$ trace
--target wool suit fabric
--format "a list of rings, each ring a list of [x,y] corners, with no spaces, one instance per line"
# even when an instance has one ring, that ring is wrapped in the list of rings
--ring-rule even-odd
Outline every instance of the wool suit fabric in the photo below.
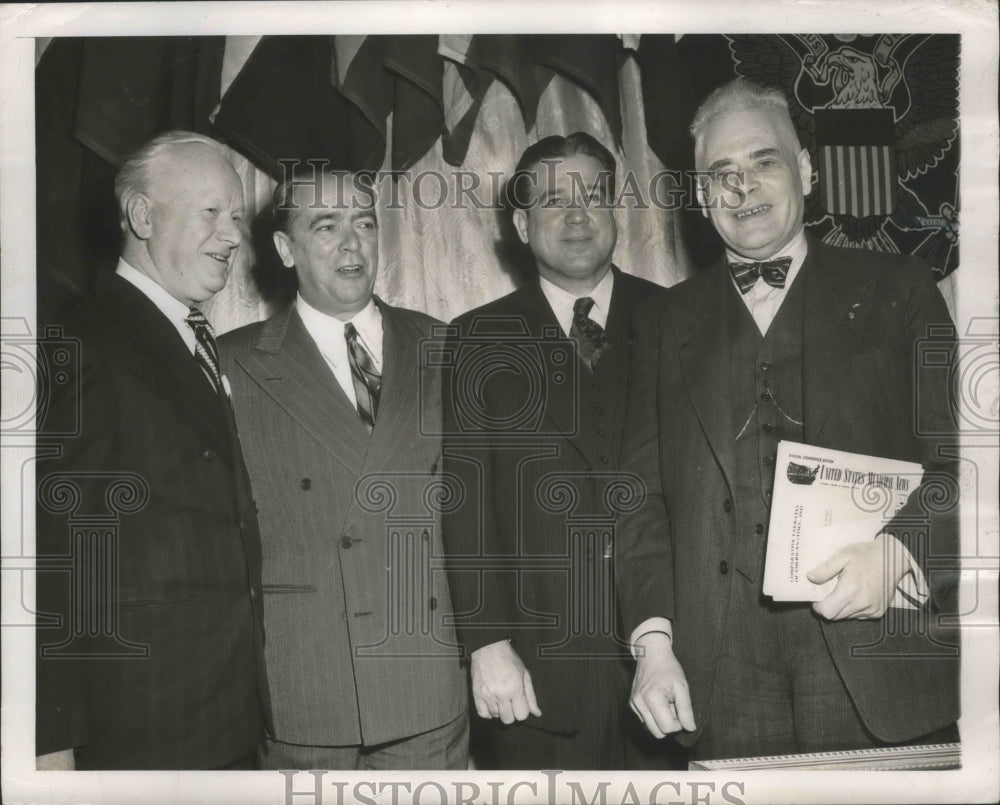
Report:
[[[467,707],[467,689],[449,616],[452,610],[443,564],[439,508],[434,501],[440,485],[440,376],[436,370],[420,371],[421,343],[431,337],[434,320],[423,314],[390,306],[379,300],[384,339],[381,397],[373,433],[369,433],[292,306],[267,321],[241,328],[220,338],[221,361],[233,387],[234,406],[260,511],[269,674],[274,708],[275,738],[282,742],[319,746],[376,745],[421,733],[455,720]]]
[[[948,365],[954,358],[954,327],[928,268],[918,259],[828,246],[809,239],[807,258],[794,285],[801,283],[801,440],[816,446],[923,463],[925,479],[885,530],[900,539],[920,565],[930,585],[931,601],[923,610],[892,610],[882,619],[826,622],[801,605],[803,616],[821,621],[822,647],[843,683],[863,726],[876,742],[904,742],[954,723],[958,716],[958,652],[956,635],[938,617],[956,612],[958,544],[955,422],[948,386]],[[648,497],[643,506],[622,516],[616,561],[626,628],[633,629],[652,615],[673,619],[674,650],[689,683],[698,731],[678,735],[687,746],[698,740],[713,698],[720,654],[738,613],[733,610],[750,541],[766,539],[766,528],[740,518],[740,485],[762,489],[767,465],[754,467],[761,476],[738,477],[736,438],[743,423],[734,414],[731,354],[737,327],[731,311],[742,305],[723,262],[646,302],[636,314],[623,466],[644,479]],[[757,576],[755,605],[764,612]]]
[[[261,550],[253,501],[229,403],[217,394],[175,328],[143,293],[115,274],[99,280],[96,289],[64,320],[64,337],[79,356],[79,372],[69,367],[70,382],[58,383],[39,436],[37,545],[40,558],[38,646],[49,646],[38,662],[37,751],[41,754],[77,746],[77,769],[203,769],[223,766],[251,754],[263,739],[269,715],[263,641],[260,574]],[[107,617],[104,633],[66,641],[81,614],[87,623]],[[103,590],[109,611],[72,605],[73,598]],[[62,626],[53,626],[47,615],[58,615]],[[75,562],[78,575],[65,572]]]
[[[527,759],[504,757],[504,734],[526,727],[569,738],[552,758],[535,749],[531,767],[597,768],[622,764],[623,717],[627,715],[628,650],[620,632],[614,596],[612,562],[614,519],[619,508],[616,490],[627,500],[637,491],[619,476],[617,461],[624,422],[629,318],[637,303],[661,287],[613,268],[614,282],[606,328],[610,346],[591,373],[576,354],[573,342],[565,338],[537,280],[502,298],[457,318],[449,355],[455,369],[445,383],[446,469],[461,480],[466,499],[445,516],[445,536],[460,638],[467,654],[507,638],[529,672],[542,714],[510,728],[496,724],[501,737],[495,761],[503,768]]]

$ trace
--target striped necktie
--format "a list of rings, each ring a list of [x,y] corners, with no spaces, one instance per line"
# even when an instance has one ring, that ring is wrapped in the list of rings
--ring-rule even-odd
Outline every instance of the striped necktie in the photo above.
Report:
[[[201,368],[219,395],[226,396],[220,373],[218,352],[213,330],[207,319],[201,311],[192,306],[185,322],[194,330],[196,341],[195,357]]]
[[[784,288],[787,274],[792,262],[792,257],[784,257],[768,261],[744,263],[738,262],[729,263],[730,271],[740,290],[741,294],[747,294],[759,278],[763,278],[767,284],[777,288]]]
[[[370,433],[373,429],[380,395],[381,376],[375,368],[372,358],[359,339],[357,331],[352,322],[347,322],[344,327],[345,338],[347,342],[349,362],[356,396],[358,413]]]
[[[594,300],[589,297],[577,298],[574,304],[574,315],[569,335],[576,343],[580,357],[586,366],[592,371],[594,366],[605,351],[610,348],[610,344],[603,328],[591,319],[588,315],[594,304]]]

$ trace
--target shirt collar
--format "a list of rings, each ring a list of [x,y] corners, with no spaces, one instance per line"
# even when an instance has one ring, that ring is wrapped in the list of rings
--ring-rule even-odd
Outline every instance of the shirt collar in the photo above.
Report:
[[[190,312],[189,306],[174,297],[160,285],[152,279],[135,268],[120,257],[115,273],[132,284],[152,301],[157,308],[180,330],[189,329],[186,320]]]
[[[343,321],[320,311],[308,303],[299,292],[295,300],[296,309],[306,329],[320,347],[322,352],[335,360],[344,344],[344,329],[349,320],[353,324],[358,333],[362,343],[375,362],[377,367],[381,365],[382,343],[382,326],[381,315],[373,296],[364,308],[347,321]]]
[[[573,311],[573,306],[576,300],[582,296],[589,296],[594,302],[588,317],[602,327],[606,326],[613,289],[614,277],[614,272],[611,268],[589,293],[581,295],[571,293],[561,288],[546,278],[539,275],[539,286],[556,316],[562,330],[567,336],[572,325]]]

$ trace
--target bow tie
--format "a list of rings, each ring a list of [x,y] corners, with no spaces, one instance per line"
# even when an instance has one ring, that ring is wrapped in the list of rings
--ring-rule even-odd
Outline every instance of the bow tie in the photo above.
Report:
[[[792,261],[792,257],[784,257],[768,261],[744,263],[736,262],[729,264],[730,271],[742,294],[746,294],[754,285],[761,276],[772,287],[781,288],[785,286],[786,276]]]

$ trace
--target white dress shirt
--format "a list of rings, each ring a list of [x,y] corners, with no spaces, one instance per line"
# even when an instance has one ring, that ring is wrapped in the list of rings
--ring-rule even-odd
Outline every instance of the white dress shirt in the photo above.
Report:
[[[183,340],[192,356],[196,353],[196,339],[194,331],[186,321],[191,309],[185,304],[172,296],[164,288],[149,277],[136,269],[124,260],[120,258],[115,272],[143,293],[163,314],[175,328]]]
[[[344,332],[347,322],[325,314],[307,303],[299,293],[296,299],[296,309],[308,333],[315,343],[338,383],[354,407],[358,404],[349,361],[347,344]],[[349,320],[354,326],[362,344],[371,357],[377,372],[382,373],[382,356],[383,336],[381,315],[373,298],[367,305]]]
[[[803,229],[785,248],[769,259],[792,257],[784,288],[776,288],[759,279],[746,294],[741,294],[734,278],[730,279],[754,320],[762,336],[766,334],[790,288],[804,264],[808,246]],[[908,565],[908,571],[898,585],[891,606],[905,608],[913,608],[907,597],[923,604],[929,599],[929,589],[923,571],[904,545],[903,549]],[[653,632],[663,632],[672,640],[672,623],[668,618],[652,617],[643,622],[633,630],[630,637],[633,653],[635,653],[635,641],[645,634]],[[728,262],[752,262],[746,258],[726,249]],[[890,535],[885,535],[891,539],[896,540]]]
[[[578,298],[583,298],[566,291],[540,275],[539,280],[541,289],[555,315],[564,335],[569,336],[574,314],[574,304]],[[609,270],[592,291],[584,296],[588,296],[595,301],[587,317],[605,329],[613,288],[613,272]]]
[[[765,335],[792,284],[797,276],[805,260],[807,249],[807,244],[804,231],[800,231],[786,247],[768,260],[791,257],[792,261],[786,276],[784,288],[773,287],[760,278],[746,294],[739,294],[757,325],[761,335]],[[732,252],[727,249],[726,254],[728,262],[755,262]],[[732,284],[739,291],[736,281],[731,277]]]

